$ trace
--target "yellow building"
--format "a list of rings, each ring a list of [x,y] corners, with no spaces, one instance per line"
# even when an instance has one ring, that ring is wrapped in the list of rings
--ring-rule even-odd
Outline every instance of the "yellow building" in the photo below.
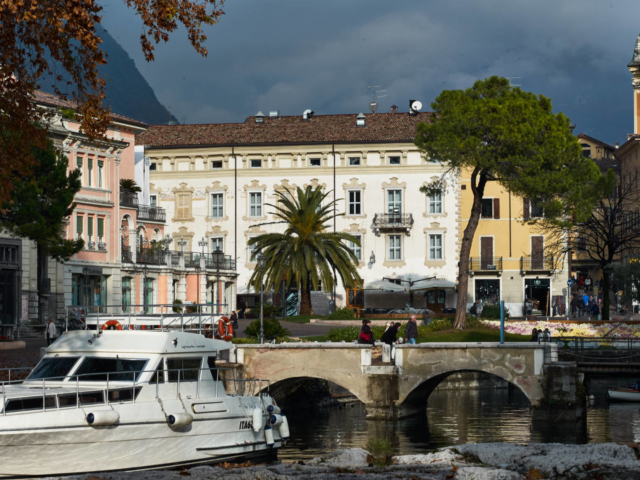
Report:
[[[537,227],[522,223],[524,219],[540,216],[544,214],[533,202],[511,194],[496,182],[488,182],[485,188],[481,216],[473,241],[469,263],[468,308],[477,300],[485,304],[497,304],[503,299],[512,317],[524,317],[524,305],[527,298],[532,301],[530,315],[549,316],[565,314],[568,275],[564,260],[558,261],[545,252],[545,237]],[[462,205],[461,220],[463,233],[467,226],[473,202],[473,195],[471,187],[470,170],[462,173],[461,183]]]

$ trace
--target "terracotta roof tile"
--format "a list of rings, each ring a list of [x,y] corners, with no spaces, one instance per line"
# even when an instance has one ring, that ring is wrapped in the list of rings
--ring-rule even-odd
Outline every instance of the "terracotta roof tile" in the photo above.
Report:
[[[77,103],[69,100],[63,99],[52,94],[39,90],[35,92],[36,102],[51,106],[58,107],[76,109],[78,105]],[[114,120],[118,120],[138,126],[146,128],[148,124],[112,112],[111,116]]]
[[[412,115],[405,113],[389,113],[367,114],[364,127],[356,127],[356,114],[334,115],[316,115],[307,120],[297,116],[265,117],[263,124],[256,124],[255,117],[248,117],[244,123],[177,125],[152,125],[146,131],[136,135],[136,144],[151,147],[212,146],[281,144],[363,143],[392,142],[413,142],[417,122],[428,122],[432,114],[428,112]]]

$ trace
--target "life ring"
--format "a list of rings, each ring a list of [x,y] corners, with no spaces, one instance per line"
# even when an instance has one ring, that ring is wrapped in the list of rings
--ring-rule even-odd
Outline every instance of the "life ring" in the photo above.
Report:
[[[226,341],[230,341],[233,337],[233,326],[229,317],[221,316],[218,322],[218,333],[215,337]]]
[[[123,330],[122,326],[118,321],[114,320],[109,320],[102,326],[102,330]]]

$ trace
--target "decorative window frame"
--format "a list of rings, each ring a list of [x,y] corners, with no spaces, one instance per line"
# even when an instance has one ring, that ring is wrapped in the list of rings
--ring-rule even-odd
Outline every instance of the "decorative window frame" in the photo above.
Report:
[[[384,259],[383,266],[391,268],[395,268],[402,267],[406,266],[405,247],[405,235],[401,233],[393,232],[395,233],[388,233],[384,235],[385,239],[384,248]],[[390,238],[388,238],[392,236],[399,236],[401,240],[401,250],[402,258],[398,260],[388,260],[389,244]]]
[[[194,232],[190,232],[187,227],[181,226],[177,232],[173,232],[172,236],[174,240],[175,251],[180,252],[180,247],[178,243],[183,236],[186,241],[187,239],[187,245],[184,250],[185,254],[192,251],[193,241],[195,234]]]
[[[223,185],[218,181],[214,181],[210,187],[206,187],[205,190],[207,206],[207,215],[205,218],[205,222],[220,222],[229,220],[227,213],[227,195],[228,185]],[[210,215],[212,207],[211,196],[212,193],[222,194],[223,202],[223,217],[211,217]]]
[[[186,183],[182,182],[177,189],[175,186],[172,190],[174,198],[174,218],[172,218],[172,221],[182,223],[191,222],[195,222],[195,219],[193,215],[193,204],[195,188],[193,187],[188,187]],[[189,195],[189,204],[188,217],[185,219],[178,219],[177,216],[178,211],[179,195],[183,195],[185,194]]]
[[[250,262],[248,254],[248,239],[267,233],[265,230],[261,230],[260,227],[249,227],[249,229],[244,232],[245,244],[245,268],[250,269],[255,269],[257,262]]]
[[[382,188],[384,193],[383,196],[383,208],[382,212],[386,214],[388,209],[387,196],[387,190],[402,190],[401,209],[402,214],[406,213],[406,182],[398,182],[398,177],[391,177],[389,182],[382,182]]]
[[[441,193],[441,199],[442,209],[441,213],[429,213],[429,196],[425,194],[425,211],[422,217],[427,218],[446,217],[447,215],[446,203],[445,200],[446,196],[445,192],[446,188],[446,182]],[[422,186],[426,186],[435,181],[439,181],[441,177],[437,176],[430,177],[430,182],[424,182]]]
[[[265,206],[266,200],[266,185],[260,185],[260,182],[257,180],[252,180],[250,185],[245,185],[243,188],[244,192],[242,195],[246,200],[246,206],[245,215],[241,218],[245,221],[257,221],[266,220],[267,218],[266,210]],[[254,192],[262,192],[262,216],[258,217],[250,216],[250,193]]]
[[[342,187],[344,191],[345,207],[345,217],[352,218],[367,218],[367,214],[364,212],[365,208],[364,195],[366,187],[366,183],[359,184],[357,178],[351,178],[350,183],[343,183]],[[349,209],[349,202],[348,191],[359,190],[361,191],[361,214],[357,215],[351,215],[348,213]]]
[[[320,168],[327,167],[327,157],[328,157],[327,153],[308,153],[304,155],[305,161],[305,165],[310,168]],[[311,166],[311,158],[315,159],[320,158],[320,166]]]
[[[407,161],[408,151],[393,150],[389,151],[380,151],[381,164],[384,166],[403,166],[407,165]],[[400,157],[400,165],[390,165],[390,157]]]
[[[432,222],[428,228],[424,228],[425,239],[426,245],[425,256],[425,260],[424,265],[428,267],[435,268],[441,268],[445,266],[447,262],[446,261],[447,250],[446,243],[446,238],[447,228],[443,228],[440,224],[436,222]],[[438,234],[442,235],[442,260],[434,260],[429,258],[429,234]]]
[[[367,231],[366,227],[361,229],[357,223],[352,223],[348,229],[343,229],[343,233],[346,233],[355,235],[359,235],[361,238],[361,257],[358,267],[361,268],[366,266],[365,256],[366,235]]]
[[[221,225],[216,225],[206,232],[205,231],[205,236],[208,240],[208,248],[211,254],[213,252],[211,246],[211,240],[214,238],[222,238],[222,243],[223,247],[222,248],[223,254],[226,250],[226,242],[228,231],[222,229]]]
[[[282,179],[280,184],[274,185],[274,193],[271,197],[276,205],[280,205],[280,197],[275,193],[278,192],[285,194],[289,191],[292,197],[296,196],[297,184],[289,184],[289,179]],[[263,200],[263,209],[265,203]]]
[[[206,162],[207,162],[205,170],[215,171],[224,170],[229,168],[228,157],[226,157],[222,155],[211,155],[206,158]],[[220,168],[212,168],[211,164],[212,164],[213,161],[221,161],[222,163],[222,167]]]

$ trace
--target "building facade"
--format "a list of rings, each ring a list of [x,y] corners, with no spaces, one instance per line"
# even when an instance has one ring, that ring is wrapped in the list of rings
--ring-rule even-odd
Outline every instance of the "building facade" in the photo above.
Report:
[[[450,179],[450,188],[442,195],[427,197],[418,189],[445,172],[441,164],[424,158],[413,143],[416,123],[429,120],[429,114],[392,113],[360,115],[282,116],[274,112],[268,116],[258,115],[238,124],[152,126],[137,138],[150,160],[150,198],[167,211],[167,230],[175,242],[186,242],[185,249],[195,251],[204,245],[204,253],[210,254],[219,248],[237,264],[237,286],[224,287],[227,298],[242,298],[250,308],[256,300],[248,281],[256,266],[246,242],[253,236],[283,230],[283,225],[274,224],[273,205],[277,200],[275,192],[318,185],[329,192],[329,199],[336,199],[338,216],[329,229],[353,234],[360,239],[361,246],[350,245],[360,261],[359,270],[365,284],[385,278],[408,286],[408,282],[428,277],[456,281],[459,239],[460,189],[455,177]],[[338,284],[335,294],[336,305],[372,308],[404,307],[409,294],[376,294],[372,292],[348,291]],[[413,306],[430,308],[437,311],[455,306],[455,289],[442,289],[414,295]],[[315,313],[326,313],[333,292],[315,292],[312,296]],[[210,273],[200,286],[200,295],[211,297],[212,277]],[[278,296],[273,303],[286,301]]]

